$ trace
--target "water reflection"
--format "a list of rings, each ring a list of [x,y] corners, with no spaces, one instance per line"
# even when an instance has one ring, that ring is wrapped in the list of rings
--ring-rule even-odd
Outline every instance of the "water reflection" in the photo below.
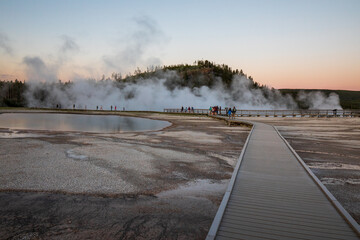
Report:
[[[0,128],[21,129],[43,130],[66,131],[100,132],[105,133],[114,133],[122,131],[135,131],[158,130],[170,125],[170,123],[165,121],[153,120],[133,117],[129,117],[105,115],[94,115],[72,114],[58,114],[36,113],[5,113],[0,115]]]

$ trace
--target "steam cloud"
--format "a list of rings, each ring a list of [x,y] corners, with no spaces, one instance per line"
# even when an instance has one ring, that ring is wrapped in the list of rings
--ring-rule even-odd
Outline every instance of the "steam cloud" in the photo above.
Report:
[[[78,52],[80,48],[74,40],[68,36],[64,35],[61,36],[62,44],[59,48],[58,52],[57,57],[54,62],[46,64],[43,59],[37,56],[33,57],[27,56],[23,58],[23,63],[25,66],[25,72],[28,80],[33,83],[36,82],[55,82],[59,79],[58,77],[58,73],[61,68],[70,58],[74,53]]]
[[[56,81],[57,77],[57,69],[54,65],[54,67],[50,67],[45,64],[43,60],[39,57],[31,57],[28,56],[24,57],[23,62],[26,66],[26,74],[28,78],[29,81],[36,82],[52,82]]]
[[[263,90],[250,88],[251,81],[244,76],[236,76],[233,80],[231,90],[225,89],[220,80],[220,78],[215,87],[211,88],[205,87],[191,89],[186,87],[180,88],[177,83],[181,77],[174,71],[163,71],[158,73],[156,77],[140,80],[136,83],[130,83],[116,82],[109,79],[100,81],[90,80],[82,80],[74,82],[65,87],[55,83],[49,84],[32,84],[26,93],[26,98],[30,107],[54,107],[59,104],[64,108],[72,108],[73,104],[78,108],[96,109],[96,106],[109,110],[111,105],[119,109],[126,108],[126,110],[138,110],[161,111],[165,108],[176,108],[192,106],[196,108],[202,108],[206,109],[213,105],[226,106],[235,106],[239,109],[295,109],[299,107],[290,95],[282,96],[278,90],[273,90],[267,89]],[[319,92],[303,93],[298,96],[304,102],[309,103],[310,109],[341,109],[338,96],[336,94],[332,94],[328,97]],[[45,96],[38,96],[42,92],[46,92]]]
[[[64,35],[60,38],[63,40],[63,44],[60,49],[62,53],[66,53],[65,54],[69,52],[79,51],[80,48],[79,47],[73,38],[72,38],[68,36]]]
[[[105,55],[103,58],[105,65],[112,70],[123,72],[129,69],[135,69],[138,65],[152,66],[150,65],[156,66],[161,64],[160,58],[152,57],[146,58],[145,55],[146,52],[150,47],[159,45],[165,41],[166,41],[166,37],[159,27],[157,23],[152,19],[146,16],[142,16],[134,19],[134,27],[135,31],[129,34],[125,39],[126,45],[124,49],[115,51],[115,54],[111,55]]]
[[[10,55],[14,54],[13,53],[13,50],[9,42],[9,39],[6,34],[0,33],[0,49],[1,49],[6,53]]]
[[[310,109],[341,109],[339,96],[335,93],[330,93],[328,97],[326,97],[324,93],[318,91],[316,92],[308,92],[310,93],[301,92],[299,93],[297,98],[301,101],[308,105]]]

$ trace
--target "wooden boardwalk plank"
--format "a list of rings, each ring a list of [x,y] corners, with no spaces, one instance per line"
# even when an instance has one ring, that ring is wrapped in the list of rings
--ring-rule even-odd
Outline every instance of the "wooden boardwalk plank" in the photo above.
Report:
[[[297,222],[293,222],[291,223],[284,221],[284,222],[268,220],[254,219],[248,217],[243,219],[238,219],[236,223],[230,219],[223,219],[223,222],[225,222],[230,226],[237,226],[238,224],[243,225],[249,225],[254,226],[260,228],[264,226],[285,229],[290,232],[293,230],[297,232],[300,231],[316,232],[320,234],[335,236],[340,236],[344,238],[348,236],[352,237],[353,235],[346,232],[344,232],[338,231],[342,229],[333,229],[329,227],[325,228],[319,228],[318,226],[308,225],[302,225]]]
[[[331,239],[360,239],[356,227],[348,218],[341,215],[342,211],[335,208],[330,199],[337,204],[333,197],[325,194],[322,187],[318,185],[318,180],[311,175],[281,136],[272,126],[256,122],[245,145],[232,179],[216,217],[206,239]]]
[[[291,223],[297,223],[300,225],[305,225],[310,224],[317,227],[326,229],[328,228],[341,230],[345,227],[347,227],[347,224],[343,222],[331,222],[327,221],[325,225],[324,222],[325,221],[312,218],[300,218],[295,215],[285,216],[287,215],[271,214],[265,214],[261,212],[256,212],[252,210],[246,211],[247,210],[243,210],[239,212],[231,212],[226,215],[221,219],[231,219],[235,221],[239,220],[248,219],[253,219],[251,218],[276,222],[283,222],[285,221]]]

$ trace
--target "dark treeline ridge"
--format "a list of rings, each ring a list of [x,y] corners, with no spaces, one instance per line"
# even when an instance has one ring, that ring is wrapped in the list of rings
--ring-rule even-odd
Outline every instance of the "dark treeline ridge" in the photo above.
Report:
[[[143,71],[138,68],[132,74],[128,74],[123,77],[121,73],[113,73],[110,78],[105,78],[104,74],[100,81],[112,81],[116,82],[116,86],[120,88],[129,83],[135,84],[142,81],[147,81],[154,78],[167,78],[164,83],[169,90],[176,88],[180,88],[187,87],[191,89],[198,88],[205,86],[213,89],[220,81],[225,89],[231,87],[234,76],[247,77],[250,81],[249,88],[267,90],[267,86],[259,84],[251,76],[247,76],[242,70],[234,69],[224,64],[219,64],[206,60],[199,60],[191,64],[182,64],[165,66],[150,67]],[[26,101],[24,94],[27,88],[27,82],[16,80],[12,81],[5,81],[0,80],[0,107],[26,107]],[[309,92],[310,91],[321,91],[327,96],[332,92],[338,93],[340,99],[340,103],[343,108],[350,109],[360,109],[360,91],[328,90],[312,90],[290,89],[279,89],[282,95],[288,94],[292,95],[295,100],[299,91]],[[61,88],[66,88],[72,84],[70,81],[66,82],[59,81],[55,83],[46,83],[51,84],[60,85]],[[40,88],[36,94],[38,99],[46,98],[46,92]],[[297,101],[300,108],[306,108],[308,107]],[[265,96],[267,91],[263,91]]]
[[[360,91],[337,90],[331,90],[311,89],[279,89],[279,90],[283,95],[285,94],[289,94],[293,96],[295,100],[295,98],[298,94],[301,91],[306,93],[311,92],[318,91],[322,92],[327,96],[331,93],[335,93],[339,95],[340,100],[340,104],[343,109],[360,109]],[[302,107],[300,102],[298,102],[299,106]]]
[[[26,85],[25,82],[19,81],[17,79],[14,81],[1,81],[0,79],[0,107],[24,107],[26,104],[24,96],[24,93],[26,89]]]

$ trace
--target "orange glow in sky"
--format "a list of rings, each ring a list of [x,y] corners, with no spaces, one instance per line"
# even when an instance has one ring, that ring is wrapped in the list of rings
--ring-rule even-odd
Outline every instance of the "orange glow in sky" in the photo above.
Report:
[[[0,80],[52,80],[60,79],[65,81],[86,78],[100,79],[103,74],[108,77],[114,72],[133,73],[136,68],[145,69],[150,66],[186,63],[191,64],[197,60],[209,60],[219,64],[226,64],[235,69],[241,69],[260,83],[276,88],[329,89],[360,90],[360,0],[339,1],[335,0],[306,0],[302,1],[270,0],[237,1],[233,0],[216,1],[161,1],[157,3],[142,0],[126,1],[109,0],[105,1],[53,1],[37,0],[38,4],[24,0],[13,1],[0,1]]]

